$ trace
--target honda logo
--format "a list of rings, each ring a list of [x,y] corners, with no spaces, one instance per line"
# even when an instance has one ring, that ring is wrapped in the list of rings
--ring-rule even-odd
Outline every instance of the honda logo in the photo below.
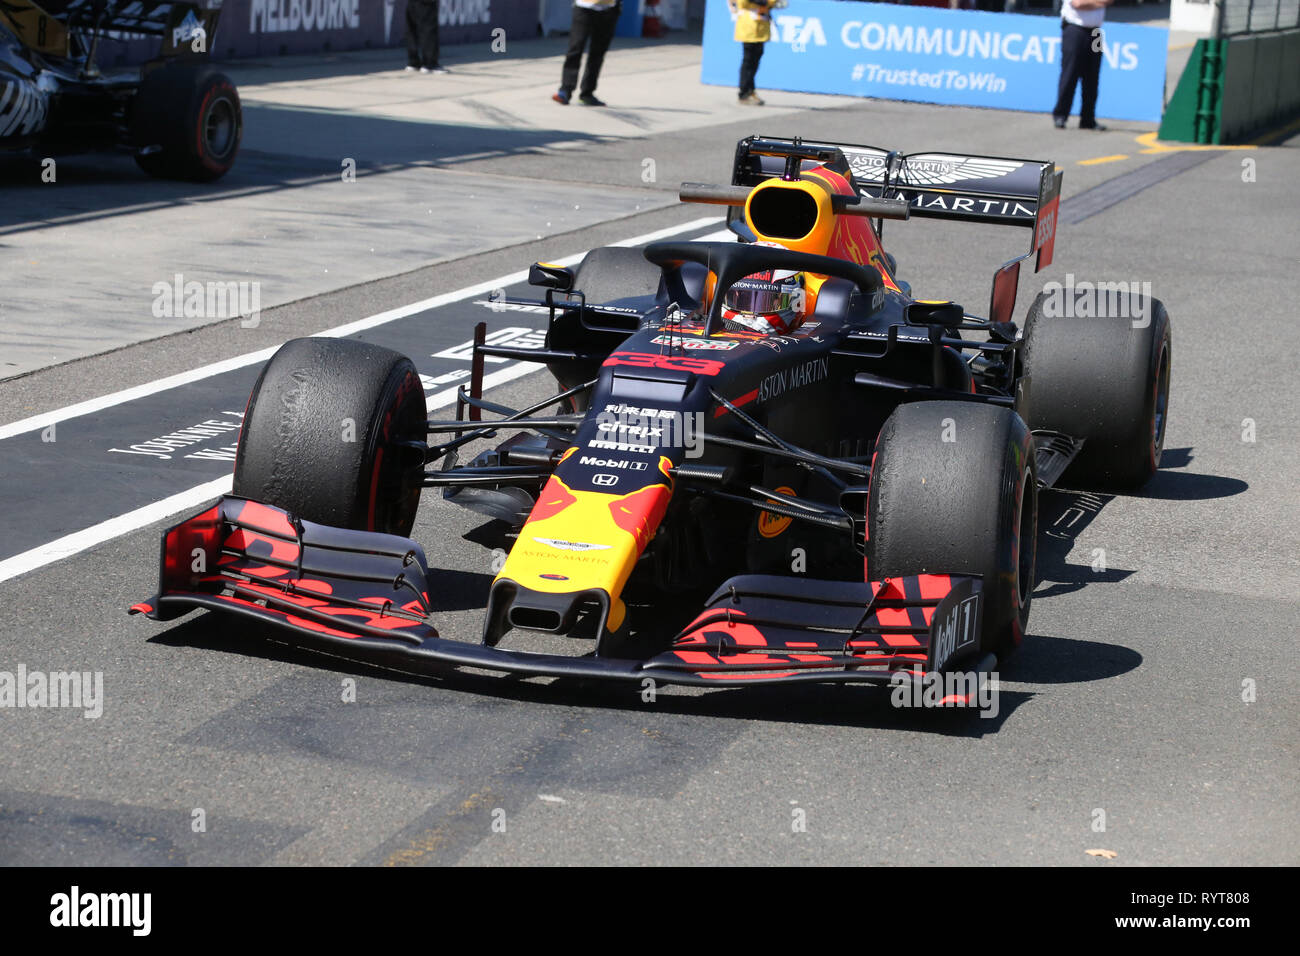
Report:
[[[594,476],[592,480],[593,484],[600,486],[608,487],[616,485],[619,480],[619,476],[607,473],[601,473]]]

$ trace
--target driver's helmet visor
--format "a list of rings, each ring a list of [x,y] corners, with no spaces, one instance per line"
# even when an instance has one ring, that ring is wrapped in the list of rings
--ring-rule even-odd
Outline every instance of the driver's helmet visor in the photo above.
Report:
[[[788,281],[772,281],[750,278],[745,278],[734,283],[726,294],[725,301],[727,307],[733,311],[755,315],[767,315],[784,313],[794,308],[794,295],[798,284]]]

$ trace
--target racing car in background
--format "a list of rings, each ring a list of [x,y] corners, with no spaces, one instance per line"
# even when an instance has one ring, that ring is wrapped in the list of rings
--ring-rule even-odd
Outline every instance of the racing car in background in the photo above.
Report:
[[[268,362],[252,391],[239,441],[232,494],[163,534],[159,593],[131,609],[162,621],[203,606],[277,625],[280,638],[362,660],[433,673],[453,665],[516,673],[709,686],[797,681],[892,682],[945,672],[987,673],[1025,638],[1034,587],[1038,492],[1044,487],[1139,487],[1158,467],[1167,416],[1171,355],[1170,320],[1158,300],[1133,301],[1088,319],[1066,317],[1040,294],[1019,324],[1012,321],[1021,261],[1036,254],[1039,269],[1052,260],[1061,175],[1052,163],[935,153],[911,156],[864,146],[751,136],[738,144],[730,185],[683,184],[682,200],[726,205],[736,242],[665,242],[590,251],[575,269],[537,262],[529,273],[549,317],[544,349],[485,344],[485,324],[476,329],[470,385],[460,388],[455,419],[428,422],[420,378],[409,358],[370,344],[328,337],[291,340]],[[884,220],[913,216],[1030,226],[1031,251],[996,270],[988,316],[976,316],[952,301],[915,299],[880,240]],[[445,639],[434,628],[441,581],[409,534],[427,486],[505,527],[509,550],[488,594],[481,644]],[[525,409],[505,408],[481,395],[485,357],[545,363],[557,385],[555,394]],[[756,291],[777,285],[799,281],[801,323],[763,331],[733,320]],[[639,638],[653,607],[680,611],[682,625],[648,650]],[[573,655],[514,648],[514,635],[530,631],[572,636]],[[505,436],[462,464],[462,450]]]
[[[168,0],[40,0],[0,0],[0,151],[26,151],[42,157],[113,149],[131,152],[141,168],[152,176],[207,182],[224,176],[234,163],[242,135],[242,111],[234,83],[206,60],[220,15],[220,0],[175,3]],[[161,38],[159,54],[141,67],[102,73],[97,63],[98,46],[106,38]]]

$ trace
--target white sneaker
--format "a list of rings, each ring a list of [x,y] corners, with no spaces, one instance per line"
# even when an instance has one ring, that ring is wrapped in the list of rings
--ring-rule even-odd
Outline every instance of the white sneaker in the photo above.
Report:
[[[418,71],[422,74],[429,74],[433,72],[430,68],[425,67],[421,67]]]
[[[416,72],[417,68],[414,66],[408,65],[404,67],[404,72]]]
[[[448,74],[450,71],[446,68],[442,66],[435,66],[431,71],[432,73],[439,74]]]

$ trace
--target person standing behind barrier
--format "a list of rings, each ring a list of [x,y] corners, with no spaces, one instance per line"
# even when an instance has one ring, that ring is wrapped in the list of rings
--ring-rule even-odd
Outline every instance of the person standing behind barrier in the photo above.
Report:
[[[577,84],[584,48],[591,41],[578,99],[582,105],[597,106],[607,105],[594,95],[604,57],[611,43],[620,14],[620,0],[575,0],[572,15],[569,46],[563,66],[561,86],[551,99],[567,106]]]
[[[445,73],[450,72],[440,65],[439,20],[439,0],[407,0],[406,14],[408,63],[406,70],[424,73]]]
[[[764,45],[771,37],[771,7],[778,5],[770,0],[728,0],[736,15],[734,38],[744,46],[739,78],[739,102],[743,105],[763,105],[764,101],[755,93],[755,81],[757,69],[764,50]]]
[[[1080,118],[1079,128],[1083,129],[1102,130],[1107,128],[1096,123],[1095,112],[1103,54],[1102,45],[1102,25],[1106,9],[1114,0],[1063,0],[1061,8],[1062,22],[1061,69],[1057,101],[1053,110],[1055,128],[1065,128],[1071,110],[1076,84],[1082,83]]]

